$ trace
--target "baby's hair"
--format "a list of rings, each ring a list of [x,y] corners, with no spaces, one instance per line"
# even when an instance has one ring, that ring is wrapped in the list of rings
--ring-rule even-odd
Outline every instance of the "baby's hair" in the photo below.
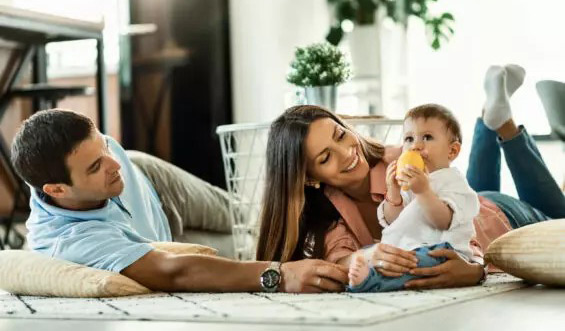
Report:
[[[423,119],[435,118],[441,120],[445,125],[447,129],[450,133],[454,139],[453,140],[462,143],[462,137],[460,125],[459,123],[450,110],[443,106],[436,104],[431,103],[418,106],[409,110],[406,114],[404,120],[409,119],[425,118]]]

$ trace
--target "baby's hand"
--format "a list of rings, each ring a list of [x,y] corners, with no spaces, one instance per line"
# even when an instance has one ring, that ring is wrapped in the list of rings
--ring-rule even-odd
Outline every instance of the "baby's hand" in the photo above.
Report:
[[[399,194],[400,190],[400,186],[396,178],[397,162],[398,161],[394,160],[388,166],[386,170],[386,178],[387,192],[389,192],[389,194]]]
[[[400,176],[397,177],[398,181],[401,186],[405,186],[415,194],[420,194],[428,192],[430,189],[428,173],[427,168],[423,171],[411,165],[407,165],[402,171]]]

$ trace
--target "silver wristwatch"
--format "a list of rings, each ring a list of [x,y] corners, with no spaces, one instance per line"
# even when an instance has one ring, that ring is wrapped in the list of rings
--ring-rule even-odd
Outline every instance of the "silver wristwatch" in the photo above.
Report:
[[[264,270],[261,274],[260,279],[260,285],[263,291],[272,293],[277,291],[281,282],[281,272],[280,268],[281,264],[280,262],[271,262],[268,268]]]

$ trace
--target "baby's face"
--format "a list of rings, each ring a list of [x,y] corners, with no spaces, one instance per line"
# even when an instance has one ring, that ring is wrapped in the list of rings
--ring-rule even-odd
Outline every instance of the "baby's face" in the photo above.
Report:
[[[430,173],[436,170],[449,167],[450,163],[457,157],[460,149],[460,143],[454,140],[452,136],[441,119],[433,118],[417,118],[415,119],[409,118],[404,121],[403,132],[403,151],[411,150],[418,151],[421,155],[427,168]]]

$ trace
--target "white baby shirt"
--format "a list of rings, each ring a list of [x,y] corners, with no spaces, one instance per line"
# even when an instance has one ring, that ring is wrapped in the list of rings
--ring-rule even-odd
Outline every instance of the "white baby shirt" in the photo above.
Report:
[[[384,202],[378,207],[377,214],[379,222],[383,227],[382,238],[381,242],[392,245],[405,250],[412,250],[419,247],[432,245],[444,242],[450,243],[460,255],[470,260],[473,255],[469,243],[475,233],[473,219],[479,212],[480,205],[477,194],[468,184],[465,178],[456,168],[451,167],[434,171],[429,176],[430,186],[434,193],[452,209],[453,217],[449,229],[443,231],[435,228],[433,224],[426,219],[419,203],[416,199],[416,195],[409,191],[401,191],[404,208],[396,220],[389,225],[384,218]]]

